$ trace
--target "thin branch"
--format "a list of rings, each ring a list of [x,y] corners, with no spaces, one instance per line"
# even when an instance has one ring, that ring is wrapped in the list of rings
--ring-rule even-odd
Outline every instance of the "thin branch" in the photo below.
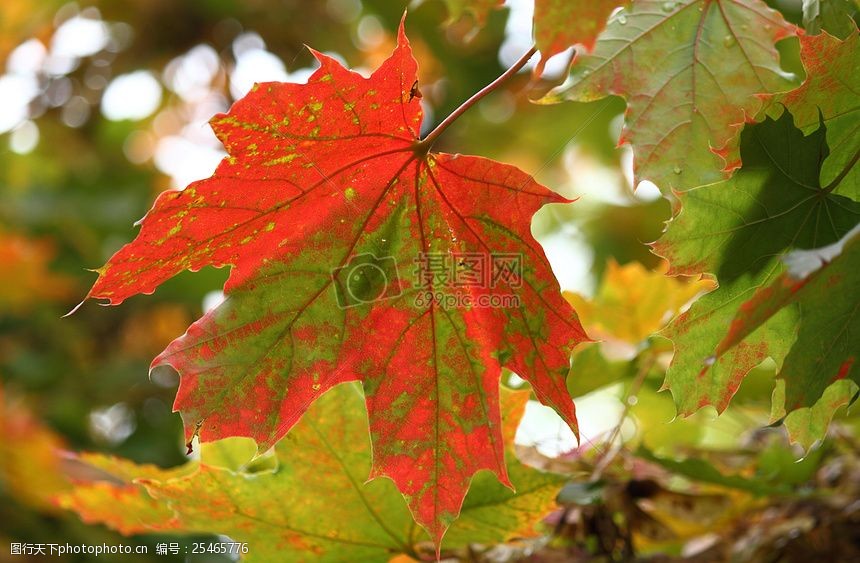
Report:
[[[614,428],[610,437],[607,442],[609,448],[597,461],[589,482],[595,482],[599,481],[604,471],[624,446],[621,442],[617,446],[613,446],[613,442],[620,437],[622,426],[628,415],[632,405],[630,399],[637,396],[643,384],[645,379],[657,360],[653,353],[644,358],[630,386],[624,396],[624,405],[622,413],[618,423]]]
[[[517,60],[517,62],[492,82],[476,93],[468,99],[438,125],[423,139],[417,142],[414,147],[417,152],[423,151],[427,152],[439,136],[455,121],[464,113],[484,97],[498,88],[525,66],[525,65],[537,51],[537,48],[533,46],[530,50]]]

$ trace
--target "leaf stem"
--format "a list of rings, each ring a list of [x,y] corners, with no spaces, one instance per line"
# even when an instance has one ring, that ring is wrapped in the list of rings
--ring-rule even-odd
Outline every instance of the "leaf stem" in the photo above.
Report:
[[[455,121],[464,113],[484,97],[493,91],[497,89],[525,66],[525,65],[538,50],[534,45],[530,50],[521,57],[507,70],[492,82],[476,93],[464,102],[453,112],[440,123],[428,134],[414,145],[416,152],[427,152],[439,136]]]
[[[822,189],[826,193],[832,192],[847,175],[858,161],[860,158],[860,149],[857,150],[852,158],[845,167],[839,174],[835,179]]]

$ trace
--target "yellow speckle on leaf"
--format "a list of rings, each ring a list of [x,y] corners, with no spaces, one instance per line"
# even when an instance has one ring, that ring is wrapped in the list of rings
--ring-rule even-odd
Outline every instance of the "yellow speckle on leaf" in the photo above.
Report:
[[[279,164],[288,164],[298,157],[298,154],[292,153],[271,160],[264,163],[265,166],[271,166]]]

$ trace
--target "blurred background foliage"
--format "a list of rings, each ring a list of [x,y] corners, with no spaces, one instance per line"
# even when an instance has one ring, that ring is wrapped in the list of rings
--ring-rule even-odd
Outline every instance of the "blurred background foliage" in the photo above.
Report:
[[[207,308],[217,305],[226,272],[212,269],[179,275],[150,296],[133,298],[121,307],[101,308],[90,302],[70,317],[60,318],[82,300],[100,265],[136,232],[131,225],[143,215],[159,192],[208,176],[224,153],[206,123],[261,80],[304,81],[315,66],[305,44],[335,56],[360,72],[370,72],[391,50],[405,3],[380,0],[138,0],[67,3],[63,0],[4,0],[0,5],[0,451],[0,562],[9,557],[9,542],[157,543],[158,535],[125,539],[57,509],[50,499],[77,477],[56,450],[96,450],[167,468],[186,462],[179,416],[171,412],[176,374],[160,371],[147,378],[148,362]],[[477,154],[515,164],[577,203],[547,206],[536,218],[532,229],[544,245],[565,293],[579,310],[588,329],[604,341],[576,351],[569,386],[577,401],[584,439],[580,448],[552,411],[531,402],[517,439],[526,462],[572,475],[545,530],[552,533],[532,543],[459,554],[465,559],[560,561],[626,557],[634,551],[678,558],[708,554],[720,561],[727,541],[752,559],[775,549],[805,553],[797,543],[810,541],[838,553],[857,541],[857,421],[841,412],[827,440],[808,451],[790,444],[782,427],[769,428],[773,369],[765,363],[749,376],[728,411],[719,418],[709,410],[676,420],[670,395],[659,392],[672,344],[653,334],[711,282],[667,279],[645,243],[656,240],[671,209],[653,185],[633,190],[630,150],[616,147],[624,105],[619,99],[541,107],[530,102],[561,77],[571,53],[552,59],[543,80],[535,82],[527,71],[469,111],[436,145],[439,150]],[[419,63],[427,130],[502,71],[531,45],[530,1],[509,1],[503,9],[491,11],[480,29],[469,14],[453,20],[444,0],[426,0],[411,4],[407,27]],[[797,46],[789,41],[781,45],[786,69],[797,69]],[[790,20],[800,20],[800,2],[787,0],[777,5]]]

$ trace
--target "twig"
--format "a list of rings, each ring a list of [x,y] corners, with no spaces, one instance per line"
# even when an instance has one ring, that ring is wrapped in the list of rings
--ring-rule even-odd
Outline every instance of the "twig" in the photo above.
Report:
[[[455,121],[464,113],[484,97],[493,91],[497,89],[520,70],[532,57],[538,50],[534,46],[526,53],[512,66],[495,80],[476,93],[464,102],[459,107],[440,123],[423,139],[417,142],[414,146],[415,152],[427,152],[439,136]]]

